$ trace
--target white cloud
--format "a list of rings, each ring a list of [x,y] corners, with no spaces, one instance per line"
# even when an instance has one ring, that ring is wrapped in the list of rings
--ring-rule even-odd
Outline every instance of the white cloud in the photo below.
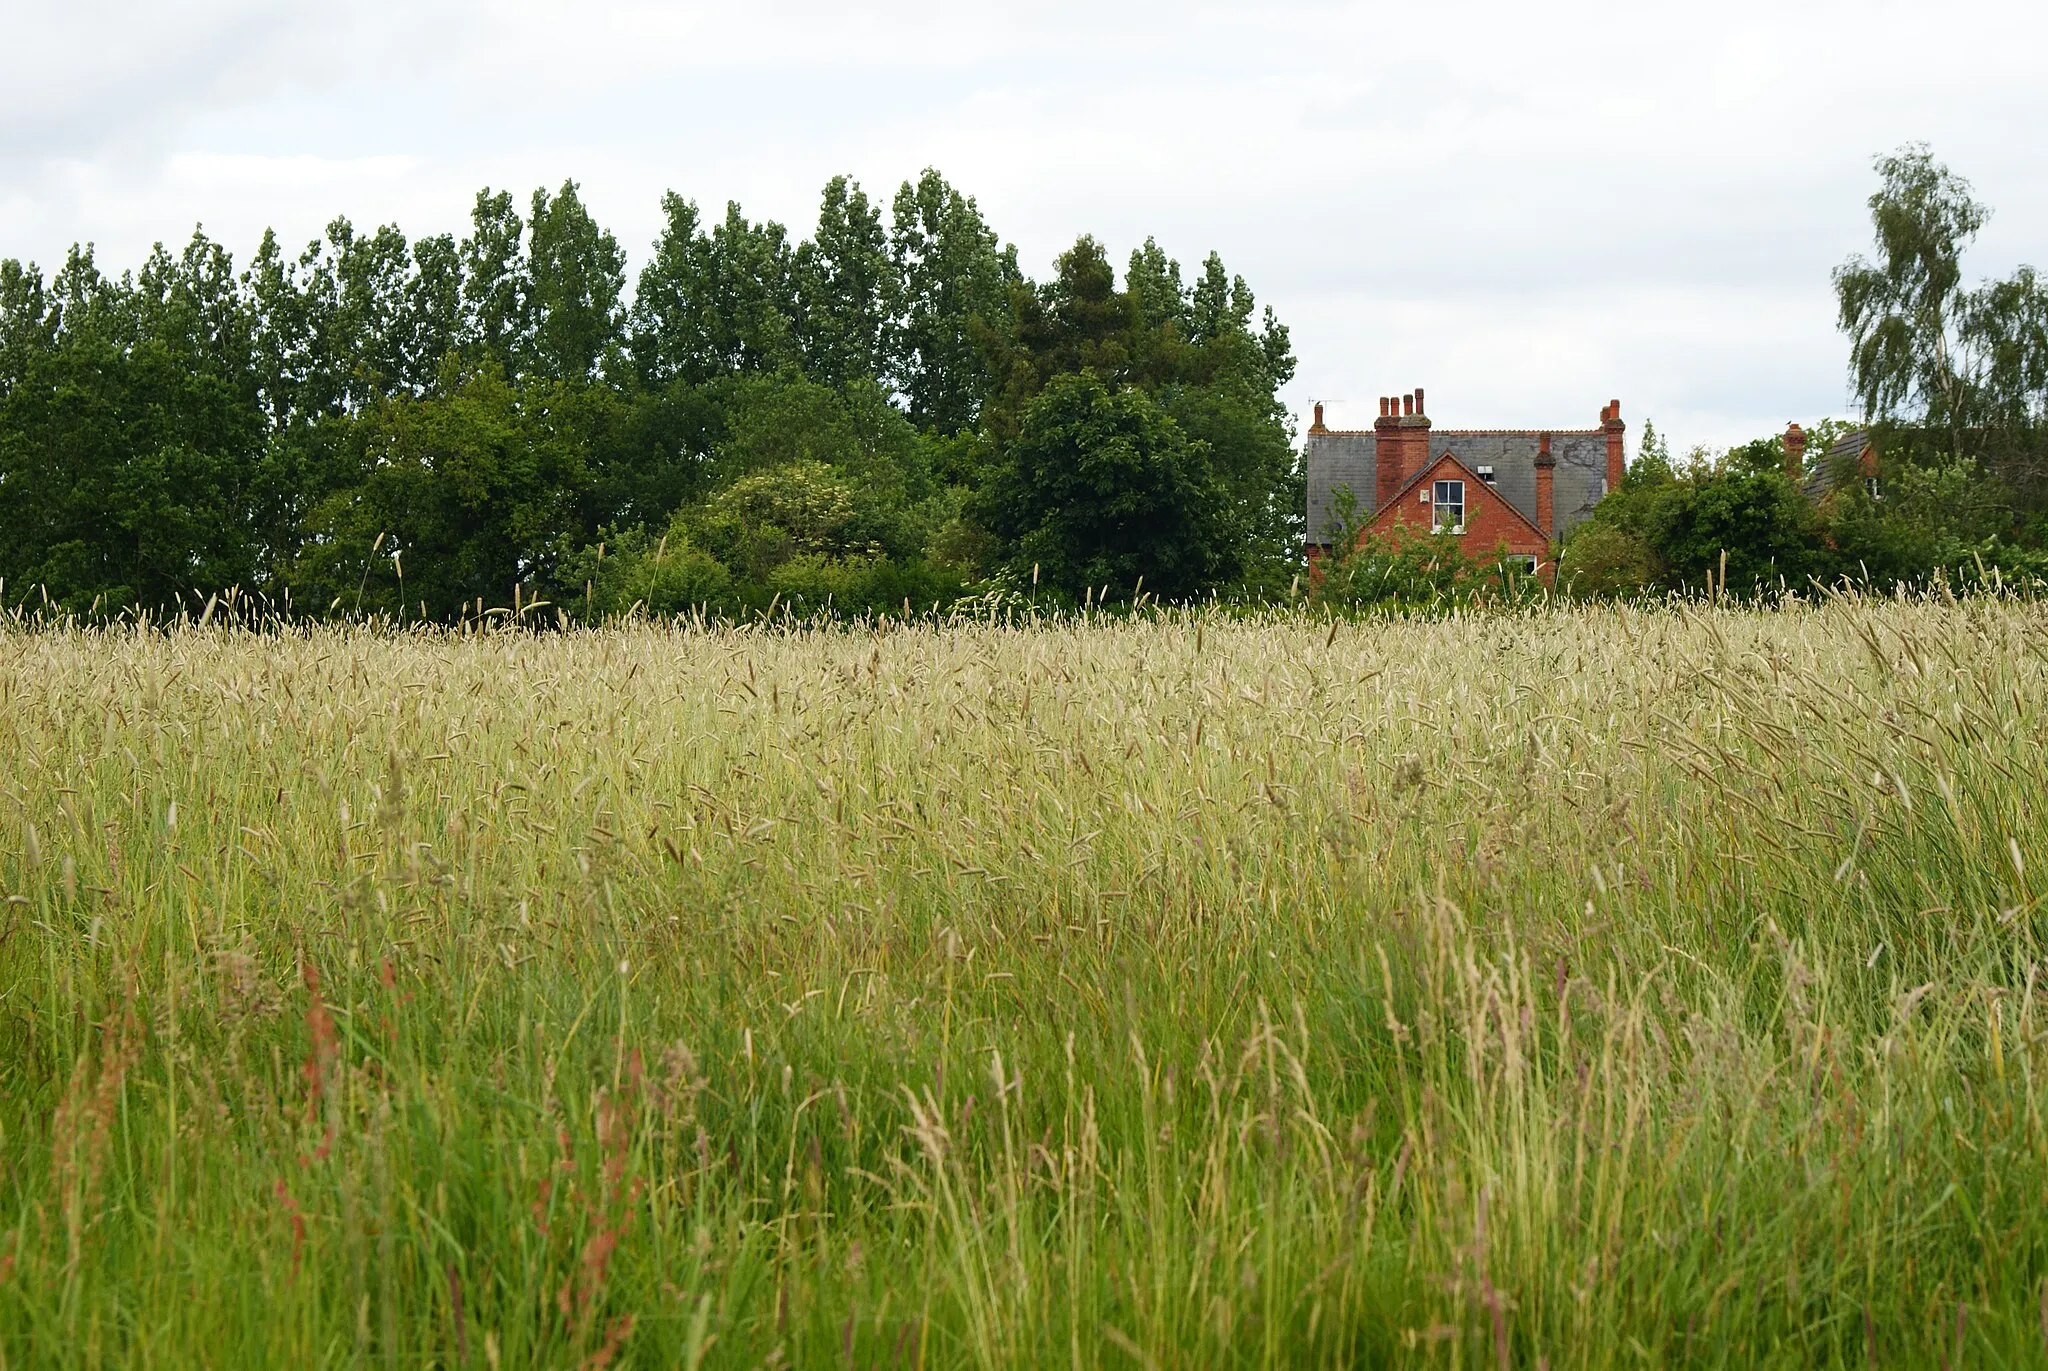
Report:
[[[1886,0],[1675,6],[1461,0],[1424,7],[1373,4],[956,3],[566,4],[372,0],[346,7],[34,0],[12,24],[0,89],[0,253],[55,261],[71,240],[97,240],[103,263],[125,263],[197,222],[244,254],[268,224],[300,241],[338,213],[419,233],[460,229],[475,188],[582,182],[595,211],[637,255],[654,236],[663,188],[806,227],[826,176],[848,170],[879,194],[931,164],[973,194],[1037,272],[1082,230],[1124,252],[1149,233],[1186,261],[1216,248],[1292,326],[1302,368],[1291,401],[1365,409],[1381,391],[1426,384],[1442,424],[1573,423],[1616,394],[1633,422],[1649,412],[1679,441],[1728,441],[1844,408],[1843,345],[1834,330],[1827,271],[1864,242],[1870,155],[1924,137],[1998,209],[1974,265],[1987,272],[2042,258],[2048,179],[2032,149],[2048,100],[2032,69],[2048,35],[2048,10],[2007,0],[1963,0],[1942,10],[1937,45],[1924,7]]]

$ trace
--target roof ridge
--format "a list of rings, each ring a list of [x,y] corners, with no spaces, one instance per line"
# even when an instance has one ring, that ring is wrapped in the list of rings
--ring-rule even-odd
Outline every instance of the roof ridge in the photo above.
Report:
[[[1552,429],[1454,429],[1432,430],[1435,436],[1455,437],[1474,436],[1523,436],[1538,438],[1547,435],[1554,437],[1579,436],[1604,436],[1604,429]]]
[[[1554,437],[1589,436],[1604,436],[1604,429],[1535,428],[1527,429],[1437,429],[1423,430],[1435,437],[1510,436],[1538,438],[1547,434]],[[1306,431],[1308,436],[1377,436],[1377,429],[1341,429],[1325,427],[1321,429],[1312,428]]]

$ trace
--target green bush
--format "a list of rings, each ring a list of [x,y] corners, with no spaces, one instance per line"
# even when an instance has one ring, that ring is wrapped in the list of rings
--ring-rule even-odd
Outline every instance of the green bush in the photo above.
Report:
[[[1561,591],[1589,598],[1606,598],[1638,592],[1655,580],[1655,564],[1650,548],[1641,537],[1615,526],[1590,522],[1577,529],[1565,545],[1558,564],[1557,585]]]

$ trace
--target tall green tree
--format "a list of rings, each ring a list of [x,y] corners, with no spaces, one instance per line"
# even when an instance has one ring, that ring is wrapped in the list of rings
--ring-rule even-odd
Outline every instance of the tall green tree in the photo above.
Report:
[[[2008,475],[2027,474],[2039,485],[2043,426],[2048,423],[2048,293],[2031,267],[1968,290],[1963,283],[1962,254],[1990,216],[1988,208],[1974,199],[1969,184],[1934,159],[1925,145],[1913,144],[1875,162],[1882,185],[1868,200],[1878,249],[1874,261],[1854,256],[1834,273],[1842,327],[1851,337],[1851,376],[1866,419],[1914,426],[1940,435],[1948,459],[1980,455],[1997,460]]]
[[[1277,396],[1295,366],[1287,335],[1268,310],[1262,318],[1250,290],[1211,253],[1193,286],[1184,285],[1180,267],[1150,241],[1132,255],[1122,288],[1101,244],[1085,236],[1059,258],[1054,279],[1034,288],[1014,286],[1009,331],[983,335],[997,384],[982,417],[998,480],[1012,480],[1024,424],[1039,396],[1062,377],[1093,375],[1112,393],[1134,387],[1200,452],[1205,476],[1224,494],[1215,508],[1194,526],[1215,542],[1207,563],[1215,584],[1248,576],[1285,583],[1303,496],[1287,415]],[[1161,594],[1169,593],[1157,579],[1149,583]],[[1196,565],[1176,552],[1177,565]]]
[[[517,375],[523,369],[531,347],[532,276],[525,238],[525,226],[508,191],[494,192],[479,190],[472,210],[470,235],[460,243],[465,346],[475,358],[491,358],[506,375]]]
[[[724,220],[706,232],[695,204],[671,192],[663,197],[665,228],[640,276],[631,319],[631,349],[643,379],[656,387],[678,380],[697,385],[722,377],[798,365],[801,359],[796,325],[801,313],[794,276],[794,254],[781,224],[748,222],[738,203],[729,204]]]
[[[264,425],[253,382],[250,317],[227,252],[198,232],[175,257],[159,244],[136,275],[108,282],[87,253],[75,249],[47,295],[22,268],[0,272],[0,284],[13,280],[4,347],[18,373],[0,393],[0,574],[17,600],[34,586],[68,608],[138,606],[165,611],[194,595],[253,585],[261,569],[249,495],[260,483]]]
[[[595,534],[577,518],[589,481],[587,427],[578,421],[573,401],[588,389],[548,381],[516,386],[487,358],[477,369],[444,385],[442,394],[425,398],[395,396],[370,407],[349,428],[345,458],[355,469],[308,516],[311,536],[288,576],[300,603],[321,607],[335,603],[409,617],[456,618],[465,602],[507,605],[516,592],[529,601],[553,588],[555,560]]]
[[[1055,377],[1026,407],[1014,438],[980,499],[979,513],[1011,552],[1010,567],[1020,578],[1035,569],[1039,583],[1081,600],[1091,588],[1121,599],[1143,587],[1166,598],[1195,595],[1234,573],[1228,488],[1218,476],[1207,444],[1192,440],[1143,390],[1129,384],[1112,389],[1099,373],[1085,368]]]
[[[625,281],[625,256],[612,234],[598,226],[582,203],[576,184],[568,180],[552,198],[541,188],[532,193],[530,264],[533,361],[539,374],[559,381],[590,379],[619,336],[623,318],[621,302]]]
[[[793,266],[799,301],[804,369],[810,377],[833,386],[889,376],[891,332],[903,289],[879,210],[854,181],[837,175],[825,186],[815,237],[797,247]]]
[[[0,394],[19,384],[34,360],[47,354],[54,345],[60,315],[50,297],[40,270],[32,263],[26,265],[12,258],[0,262]]]
[[[1875,262],[1856,255],[1834,272],[1842,328],[1852,336],[1851,369],[1857,396],[1868,418],[1897,417],[1908,411],[1956,436],[1970,420],[1972,383],[1965,334],[1969,303],[1961,272],[1961,253],[1987,220],[1989,210],[1972,198],[1968,183],[1934,161],[1925,145],[1909,145],[1875,163],[1883,184],[1868,200],[1879,254]]]
[[[996,381],[983,337],[1008,326],[1011,288],[1023,282],[1014,247],[1002,246],[973,199],[962,194],[934,170],[927,169],[915,183],[904,182],[893,201],[890,246],[902,292],[890,353],[890,381],[902,395],[913,423],[946,436],[974,428],[980,418],[983,403]]]

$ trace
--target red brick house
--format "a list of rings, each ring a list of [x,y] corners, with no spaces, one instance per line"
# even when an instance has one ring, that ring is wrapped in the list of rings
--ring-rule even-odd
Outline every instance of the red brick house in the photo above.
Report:
[[[1498,550],[1548,576],[1553,545],[1622,479],[1625,463],[1619,400],[1602,407],[1599,427],[1580,430],[1434,430],[1420,388],[1407,395],[1380,399],[1380,414],[1371,431],[1327,428],[1319,402],[1306,437],[1307,541],[1311,561],[1326,555],[1340,535],[1342,492],[1349,490],[1361,536],[1411,534],[1456,538],[1467,556],[1486,557]]]

